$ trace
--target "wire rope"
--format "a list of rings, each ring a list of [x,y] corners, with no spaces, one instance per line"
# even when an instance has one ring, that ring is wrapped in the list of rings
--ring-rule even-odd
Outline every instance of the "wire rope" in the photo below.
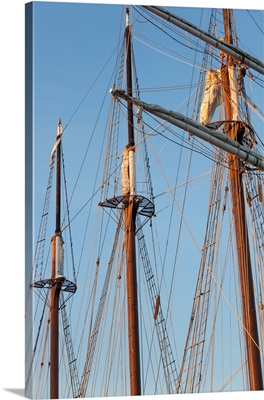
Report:
[[[261,351],[260,347],[256,344],[254,340],[246,329],[241,319],[230,302],[229,302],[228,298],[225,294],[221,287],[216,278],[210,269],[209,268],[209,273],[211,274],[214,281],[223,297],[226,301],[231,310],[236,317],[239,322],[243,328],[253,341],[255,344],[259,349]],[[189,227],[187,222],[184,217],[181,213],[180,208],[178,204],[177,200],[174,196],[173,199],[175,200],[173,200],[177,206],[179,212],[182,217],[185,224],[196,247],[198,251],[199,253],[200,251],[199,247]],[[173,193],[171,192],[173,191],[169,190],[171,194]],[[170,190],[170,187],[168,183],[169,188]],[[206,267],[208,268],[207,264]]]

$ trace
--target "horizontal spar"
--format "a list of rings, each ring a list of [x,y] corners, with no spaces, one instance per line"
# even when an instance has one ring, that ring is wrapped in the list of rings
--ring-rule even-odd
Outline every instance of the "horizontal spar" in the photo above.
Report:
[[[197,27],[191,23],[175,15],[160,7],[154,6],[141,6],[151,12],[164,19],[187,32],[200,39],[221,51],[231,56],[249,67],[262,74],[264,74],[264,64],[259,60],[233,45],[229,43],[225,42],[202,30]]]
[[[162,108],[161,106],[153,104],[148,104],[132,97],[127,95],[124,91],[116,90],[111,90],[112,95],[119,97],[156,116],[182,129],[219,148],[258,168],[259,169],[264,170],[264,158],[260,155],[240,144],[223,133],[218,131],[213,131],[198,122],[192,120],[182,114]]]

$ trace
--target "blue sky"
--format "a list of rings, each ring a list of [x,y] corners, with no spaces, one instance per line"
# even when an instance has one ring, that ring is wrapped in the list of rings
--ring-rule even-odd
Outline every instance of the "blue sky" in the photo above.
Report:
[[[34,61],[34,90],[35,102],[34,106],[35,152],[35,191],[36,195],[43,190],[43,184],[46,180],[50,150],[53,146],[57,121],[62,118],[63,127],[67,126],[64,137],[66,147],[80,141],[85,148],[88,139],[97,116],[97,111],[105,97],[105,108],[103,112],[107,113],[107,106],[110,96],[108,92],[113,80],[109,79],[116,57],[115,50],[121,18],[119,6],[107,5],[90,5],[88,13],[86,4],[65,4],[62,12],[61,3],[36,3],[35,12]],[[182,63],[180,71],[175,60],[166,58],[166,68],[160,68],[162,56],[142,43],[144,39],[144,30],[137,32],[138,24],[133,31],[137,71],[140,85],[144,82],[145,87],[162,86],[170,86],[188,83],[192,73],[192,66]],[[143,93],[141,97],[145,101],[158,104],[172,109],[187,96],[187,91],[183,92],[181,100],[172,92],[166,92],[166,97],[162,92]],[[198,25],[201,15],[199,10],[179,8],[180,15]],[[247,30],[238,32],[243,42],[243,34],[248,39]],[[100,118],[101,130],[105,129],[104,118]],[[175,46],[176,52],[181,50],[180,46]],[[206,10],[201,18],[206,19]],[[135,11],[133,16],[141,18]],[[70,157],[75,157],[74,152]],[[260,48],[257,54],[261,54]],[[82,157],[78,153],[77,158]],[[97,82],[99,71],[100,77]]]
[[[10,343],[10,333],[6,331],[1,333],[1,341],[3,358],[6,359],[5,367],[1,379],[1,387],[6,388],[19,388],[23,387],[23,341],[23,319],[24,311],[22,302],[16,299],[23,299],[23,293],[24,265],[23,261],[24,247],[24,233],[23,222],[24,206],[23,201],[24,183],[24,158],[23,154],[24,144],[23,128],[24,124],[24,115],[23,84],[24,80],[23,31],[24,1],[13,1],[3,6],[3,21],[1,29],[5,57],[1,67],[2,76],[4,104],[3,115],[4,121],[2,155],[1,154],[2,187],[8,189],[7,194],[1,199],[4,221],[4,237],[1,245],[5,253],[3,267],[3,283],[9,282],[12,275],[11,284],[15,299],[10,302],[10,310],[3,306],[2,315],[3,320],[8,322],[11,331],[15,332],[19,328],[20,333],[18,340]],[[79,57],[74,53],[67,57],[67,46],[62,48],[59,40],[55,47],[52,43],[53,51],[54,67],[43,69],[43,75],[49,83],[52,75],[56,77],[57,89],[53,82],[52,89],[57,93],[49,98],[48,87],[39,87],[43,94],[44,101],[36,111],[39,115],[37,127],[41,130],[43,135],[49,135],[50,139],[43,149],[43,158],[48,159],[54,140],[57,120],[60,116],[67,123],[89,87],[89,77],[87,77],[87,85],[74,81],[84,74],[90,65],[88,54]],[[58,14],[50,29],[60,33],[60,25],[67,26],[67,19]],[[12,354],[18,354],[21,363],[14,377],[14,366],[16,362],[7,349],[6,343],[12,345]],[[3,395],[5,399],[16,398],[14,393],[3,390]],[[74,78],[67,74],[68,67],[79,71]],[[262,3],[256,0],[250,2],[251,7],[260,8]],[[112,23],[114,16],[104,15],[104,23]],[[9,296],[9,290],[5,287],[2,293],[2,301]],[[7,169],[10,165],[10,156],[14,164],[6,176]],[[82,33],[85,38],[85,28],[77,26],[79,34],[84,29]],[[60,85],[60,79],[67,83],[67,87]],[[67,37],[68,47],[74,38]],[[76,141],[81,133],[76,129]],[[44,181],[48,180],[47,175],[43,170]],[[231,3],[241,6],[240,1]],[[49,47],[49,39],[47,35],[46,44]],[[192,1],[190,5],[201,5]],[[61,44],[67,38],[63,35]],[[106,48],[105,53],[110,52],[110,48]],[[17,223],[19,223],[19,231],[17,232]],[[91,19],[90,24],[96,21]],[[230,1],[225,1],[228,6]],[[64,87],[63,93],[60,89]]]

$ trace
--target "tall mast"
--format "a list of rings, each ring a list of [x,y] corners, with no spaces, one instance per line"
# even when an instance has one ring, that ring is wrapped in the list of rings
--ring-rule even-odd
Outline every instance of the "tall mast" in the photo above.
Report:
[[[137,279],[135,237],[136,226],[137,204],[135,194],[135,161],[134,134],[133,111],[133,107],[132,103],[128,103],[128,145],[127,145],[129,165],[129,172],[130,188],[127,197],[126,205],[124,210],[126,234],[126,252],[127,274],[127,296],[128,318],[129,352],[130,374],[130,395],[141,395],[140,360],[139,337],[138,309]],[[129,21],[129,7],[126,10],[126,29],[125,33],[126,43],[126,63],[127,85],[127,93],[132,96],[132,73],[131,50],[131,27]]]
[[[129,9],[127,6],[126,13],[126,27],[125,31],[126,51],[126,70],[127,94],[130,99],[127,106],[128,136],[128,142],[123,152],[123,159],[121,168],[122,182],[121,186],[123,194],[106,200],[99,203],[100,206],[108,208],[119,209],[121,204],[124,213],[125,233],[126,263],[126,277],[128,324],[129,365],[130,377],[130,396],[141,395],[141,378],[140,357],[139,334],[138,302],[137,283],[136,252],[136,220],[137,214],[150,218],[154,215],[154,204],[147,198],[136,193],[135,180],[135,150],[133,112],[132,86],[132,57],[131,34],[131,28],[129,18]]]
[[[55,399],[59,398],[59,299],[61,287],[60,281],[55,280],[50,292],[50,398]],[[55,234],[52,238],[52,278],[55,279],[57,274],[57,258],[58,246],[60,243],[61,236],[60,225],[61,201],[61,144],[60,137],[62,133],[62,128],[61,121],[59,121],[57,132],[56,141],[58,141],[56,152],[56,221]]]
[[[249,376],[250,390],[263,390],[263,386],[259,345],[257,320],[255,304],[253,283],[248,234],[246,220],[244,194],[242,176],[243,171],[241,161],[233,155],[227,153],[229,161],[229,173],[232,197],[233,216],[235,226],[237,250],[241,288],[243,320],[247,351],[247,356]],[[222,74],[225,110],[226,116],[226,126],[227,134],[234,140],[237,136],[238,130],[243,128],[241,121],[234,121],[233,115],[233,103],[231,100],[231,93],[229,75],[229,69],[234,67],[234,61],[230,55],[226,55],[226,63],[222,65]],[[225,41],[232,44],[232,38],[230,18],[230,10],[225,9],[223,12],[225,31]]]
[[[115,90],[111,91],[113,95],[124,99],[149,112],[225,150],[227,153],[229,164],[230,183],[232,196],[232,208],[236,235],[237,253],[239,268],[243,314],[243,322],[247,351],[247,357],[249,376],[250,390],[263,390],[263,384],[257,322],[257,318],[254,295],[254,289],[250,253],[249,241],[246,220],[245,203],[242,177],[243,171],[243,165],[240,159],[245,160],[249,163],[263,170],[264,169],[263,158],[244,146],[237,142],[238,133],[244,128],[243,123],[237,119],[237,110],[233,105],[233,93],[230,85],[235,66],[234,57],[239,61],[243,61],[234,52],[234,56],[226,47],[220,48],[226,55],[222,58],[226,60],[222,65],[222,81],[226,117],[225,132],[230,138],[220,132],[215,132],[210,130],[205,126],[191,120],[178,113],[167,110],[159,106],[142,102],[129,96],[122,91]],[[230,10],[224,10],[225,32],[224,43],[230,43],[231,49],[235,48],[232,43],[231,27],[230,20]],[[148,9],[156,14],[157,7],[144,7]],[[170,15],[169,21],[173,23],[172,15]]]
[[[61,291],[69,293],[69,297],[65,301],[69,299],[71,295],[75,293],[77,289],[75,282],[71,282],[64,277],[63,258],[63,241],[61,233],[61,166],[61,145],[62,125],[60,120],[57,127],[55,144],[51,154],[51,166],[53,163],[55,152],[56,154],[56,204],[55,227],[55,233],[51,239],[52,254],[51,259],[51,277],[32,282],[30,286],[39,290],[46,289],[50,290],[49,302],[50,312],[50,317],[49,321],[50,327],[50,399],[59,399],[59,320],[60,298],[60,293]]]

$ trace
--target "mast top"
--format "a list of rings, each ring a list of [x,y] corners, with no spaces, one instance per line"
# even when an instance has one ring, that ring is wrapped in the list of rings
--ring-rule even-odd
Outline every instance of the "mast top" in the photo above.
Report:
[[[61,117],[58,122],[56,134],[56,139],[58,139],[62,134],[62,126]]]
[[[126,27],[129,27],[130,23],[130,12],[129,7],[126,7]]]

